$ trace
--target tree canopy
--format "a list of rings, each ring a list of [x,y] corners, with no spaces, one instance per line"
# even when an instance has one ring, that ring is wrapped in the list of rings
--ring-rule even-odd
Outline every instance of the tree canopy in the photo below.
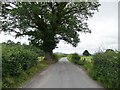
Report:
[[[114,50],[112,49],[108,49],[104,52],[108,53],[106,52],[114,52]]]
[[[63,40],[70,44],[72,44],[75,48],[79,42],[80,41],[78,32],[87,32],[91,33],[91,31],[88,27],[87,20],[89,17],[92,17],[95,11],[98,11],[98,7],[100,6],[99,2],[14,2],[12,3],[2,3],[2,16],[1,16],[3,20],[2,21],[2,31],[7,32],[14,32],[17,34],[14,36],[18,37],[23,36],[29,36],[29,39],[31,43],[37,47],[41,48],[44,52],[48,52],[52,54],[52,50],[55,49],[60,40]]]

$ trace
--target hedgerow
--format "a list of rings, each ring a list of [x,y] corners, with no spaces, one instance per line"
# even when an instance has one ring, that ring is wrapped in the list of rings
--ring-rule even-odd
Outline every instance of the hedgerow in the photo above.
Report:
[[[11,43],[2,43],[2,86],[1,86],[3,89],[8,88],[16,88],[20,87],[25,84],[24,83],[35,75],[35,73],[39,71],[40,72],[44,69],[49,65],[53,63],[55,63],[55,61],[50,61],[50,62],[43,60],[44,58],[43,53],[44,55],[43,51],[36,47],[30,44],[30,45],[23,44],[22,46],[20,43],[9,42]]]
[[[76,53],[72,53],[74,54],[71,54],[67,56],[68,60],[72,61],[72,62],[77,64],[79,62],[80,58],[80,56]]]
[[[23,71],[28,69],[33,66],[37,64],[37,60],[38,54],[30,49],[26,48],[28,49],[23,48],[25,47],[21,45],[12,45],[2,44],[2,65],[3,69],[2,67],[3,71],[2,69],[3,74],[2,75],[3,77],[12,76],[17,76]]]
[[[107,52],[103,53],[98,53],[94,55],[93,60],[94,60],[92,74],[93,78],[99,81],[107,88],[111,88],[115,89],[120,88],[120,80],[118,76],[119,70],[120,69],[119,66],[120,59],[118,57],[120,54],[120,53],[116,52]]]

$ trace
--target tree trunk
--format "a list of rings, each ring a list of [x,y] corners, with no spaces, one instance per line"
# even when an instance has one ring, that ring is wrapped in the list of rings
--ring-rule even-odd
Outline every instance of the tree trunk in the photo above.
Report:
[[[44,57],[45,55],[45,60],[53,60],[53,55],[52,57],[53,53],[51,52],[45,52]]]

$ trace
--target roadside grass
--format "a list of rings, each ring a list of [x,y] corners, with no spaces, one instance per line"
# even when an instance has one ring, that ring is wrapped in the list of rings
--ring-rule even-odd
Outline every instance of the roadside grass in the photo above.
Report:
[[[38,57],[38,61],[40,62],[44,60],[44,57],[42,56],[40,57]]]
[[[93,56],[80,56],[80,60],[79,60],[78,64],[84,68],[86,70],[88,74],[90,73],[92,68],[93,68],[93,58],[92,60]]]
[[[49,62],[41,60],[40,61],[40,57],[39,57],[37,65],[34,66],[25,71],[22,72],[19,76],[13,77],[11,76],[5,77],[2,83],[2,88],[17,88],[22,86],[23,85],[29,80],[38,72],[40,73],[41,72],[51,64],[56,63],[53,61],[49,61]]]
[[[87,71],[88,73],[92,71],[91,70],[93,66],[93,64],[89,62],[86,62],[83,66]]]
[[[81,59],[79,60],[86,60],[88,62],[92,62],[92,60],[93,56],[81,56]]]

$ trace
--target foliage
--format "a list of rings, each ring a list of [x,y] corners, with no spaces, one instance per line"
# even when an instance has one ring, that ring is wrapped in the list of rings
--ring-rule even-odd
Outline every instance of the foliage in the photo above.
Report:
[[[35,52],[40,56],[43,56],[44,54],[44,53],[41,49],[34,46],[33,44],[29,43],[29,45],[25,44],[21,44],[20,42],[15,43],[14,41],[10,40],[6,41],[8,42],[4,42],[1,44],[5,44],[9,46],[18,46],[16,45],[20,46],[24,47],[22,48],[28,49]]]
[[[87,51],[89,50],[85,50],[83,53],[84,56],[90,56],[91,54]]]
[[[96,79],[101,82],[103,83],[106,88],[120,88],[120,80],[118,76],[119,70],[119,65],[120,59],[118,59],[118,56],[120,53],[118,54],[119,53],[117,52],[106,52],[104,53],[99,53],[95,54],[93,58],[94,62],[92,73],[94,75],[92,75],[94,79]]]
[[[71,2],[73,3],[69,2],[15,2],[13,3],[2,3],[2,31],[7,32],[14,32],[17,34],[14,36],[18,37],[26,35],[29,36],[29,39],[33,45],[34,45],[41,48],[43,51],[52,53],[52,50],[56,47],[60,40],[63,40],[70,44],[71,44],[76,47],[78,42],[79,42],[79,36],[78,32],[91,32],[88,27],[87,22],[86,22],[88,18],[93,16],[94,12],[98,10],[98,7],[101,5],[97,2]]]
[[[114,50],[112,49],[108,49],[104,52],[114,52]]]
[[[30,45],[23,44],[23,47],[26,49],[30,49],[30,50],[35,52],[36,54],[40,56],[44,56],[44,54],[43,50],[40,49],[40,48],[33,46],[35,45],[29,44]]]
[[[59,59],[58,55],[57,54],[53,54],[52,56],[55,61],[58,61]]]
[[[92,56],[81,56],[81,57],[78,63],[79,65],[83,65],[84,67],[84,64],[88,63],[92,63]]]
[[[44,57],[42,56],[40,57],[38,57],[38,62],[40,62],[44,61]]]
[[[81,66],[89,73],[90,73],[93,67],[93,63],[92,56],[79,56],[81,57],[77,63],[75,63]]]
[[[69,60],[73,62],[74,63],[78,63],[80,59],[80,56],[76,53],[68,55],[67,59],[68,57],[68,61]]]
[[[66,54],[62,54],[54,53],[54,54],[58,60],[63,57],[67,57],[67,55]]]
[[[27,81],[33,77],[37,72],[41,72],[50,64],[47,64],[43,62],[41,63],[36,63],[38,64],[34,66],[25,71],[22,71],[19,76],[10,76],[4,77],[2,82],[2,86],[3,90],[5,88],[17,88],[25,84],[26,82]]]
[[[37,57],[38,57],[37,53],[33,51],[30,49],[25,49],[23,46],[19,45],[9,45],[3,44],[2,47],[2,64],[3,68],[2,73],[3,71],[3,77],[8,76],[17,76],[24,70],[26,70],[33,66],[37,64]]]

